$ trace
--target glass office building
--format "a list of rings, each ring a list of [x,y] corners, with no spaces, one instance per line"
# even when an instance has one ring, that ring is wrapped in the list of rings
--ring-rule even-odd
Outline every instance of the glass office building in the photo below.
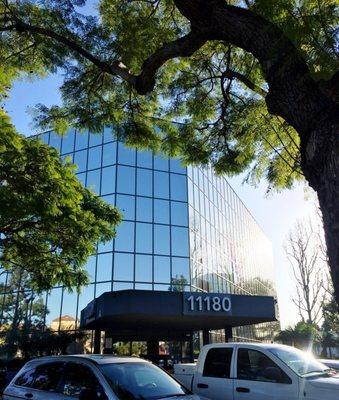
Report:
[[[225,179],[217,176],[209,168],[183,167],[179,160],[166,158],[144,151],[127,148],[115,139],[111,129],[107,128],[102,135],[80,133],[72,130],[63,138],[50,131],[38,137],[60,151],[61,157],[67,157],[78,166],[77,175],[80,180],[109,203],[117,206],[123,212],[123,221],[118,227],[116,240],[98,244],[96,253],[89,258],[86,267],[92,282],[79,295],[57,287],[42,295],[35,295],[24,282],[18,283],[16,278],[6,273],[0,274],[0,324],[10,323],[8,302],[12,299],[19,299],[25,309],[25,318],[33,321],[40,318],[42,326],[57,330],[78,330],[81,310],[93,299],[105,292],[128,289],[159,290],[180,290],[259,295],[275,295],[271,244],[250,213]],[[238,339],[266,340],[272,338],[272,323],[266,323],[260,325],[234,328],[233,335]],[[35,310],[38,303],[45,309],[44,313],[37,316]]]

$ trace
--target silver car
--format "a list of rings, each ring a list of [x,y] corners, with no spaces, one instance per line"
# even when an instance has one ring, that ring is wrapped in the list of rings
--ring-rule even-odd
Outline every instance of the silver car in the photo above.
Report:
[[[77,356],[59,356],[38,358],[28,362],[18,373],[4,391],[3,400],[21,399],[44,400],[69,400],[73,399],[86,400],[150,400],[182,397],[188,400],[199,400],[200,398],[194,395],[168,374],[158,367],[145,360],[134,357],[118,357],[106,355],[81,355]]]

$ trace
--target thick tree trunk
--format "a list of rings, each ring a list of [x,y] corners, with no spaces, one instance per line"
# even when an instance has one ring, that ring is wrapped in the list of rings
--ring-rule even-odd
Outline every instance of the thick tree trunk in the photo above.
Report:
[[[327,104],[326,108],[314,118],[314,115],[309,114],[310,126],[309,133],[306,138],[301,135],[301,150],[302,168],[305,176],[310,185],[317,192],[320,208],[322,213],[325,236],[327,248],[327,252],[337,305],[339,305],[339,110],[333,102],[332,105]],[[302,105],[296,105],[296,109],[302,109]],[[322,106],[321,100],[318,108]]]

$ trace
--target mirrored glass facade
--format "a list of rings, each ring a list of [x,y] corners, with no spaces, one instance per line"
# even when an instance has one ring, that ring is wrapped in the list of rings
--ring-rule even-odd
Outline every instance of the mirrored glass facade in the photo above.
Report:
[[[81,133],[72,130],[62,138],[51,131],[40,135],[40,139],[59,150],[62,158],[67,158],[78,166],[77,175],[84,185],[92,190],[109,203],[118,207],[123,215],[123,222],[118,226],[116,239],[97,246],[97,252],[90,257],[86,265],[91,282],[80,294],[68,292],[61,287],[56,287],[48,293],[38,296],[31,296],[23,303],[28,310],[27,318],[33,318],[30,308],[34,310],[36,301],[40,300],[43,310],[40,314],[41,325],[56,330],[78,330],[81,310],[93,299],[105,292],[125,289],[198,291],[274,295],[272,252],[270,243],[250,213],[224,178],[217,177],[209,168],[183,167],[178,160],[165,158],[150,152],[131,149],[116,141],[112,129],[106,128],[102,135]],[[23,291],[22,284],[7,274],[1,274],[0,279],[0,324],[9,322],[8,299]],[[270,323],[234,329],[234,337],[260,340],[271,338],[272,328]],[[221,337],[216,333],[216,340]]]

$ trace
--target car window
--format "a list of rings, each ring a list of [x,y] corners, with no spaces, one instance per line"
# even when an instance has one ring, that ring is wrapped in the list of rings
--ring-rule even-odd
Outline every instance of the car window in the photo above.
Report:
[[[64,362],[56,362],[40,365],[36,368],[35,373],[34,381],[31,386],[32,388],[48,392],[55,392],[60,391],[60,382],[63,374],[64,366]]]
[[[16,379],[15,384],[16,385],[24,387],[30,387],[33,382],[34,378],[35,370],[36,369],[32,368],[22,374]]]
[[[233,349],[231,348],[213,348],[208,351],[204,365],[203,376],[221,378],[230,378],[230,374],[231,364]]]
[[[272,382],[285,383],[291,383],[290,379],[281,369],[276,363],[264,354],[262,352],[250,349],[241,348],[238,350],[237,367],[237,378],[240,379],[258,381]]]
[[[88,366],[80,363],[68,363],[65,371],[62,392],[64,395],[69,396],[74,398],[78,398],[81,390],[85,389],[96,390],[98,394],[98,398],[103,400],[107,398],[102,387],[97,378]]]

